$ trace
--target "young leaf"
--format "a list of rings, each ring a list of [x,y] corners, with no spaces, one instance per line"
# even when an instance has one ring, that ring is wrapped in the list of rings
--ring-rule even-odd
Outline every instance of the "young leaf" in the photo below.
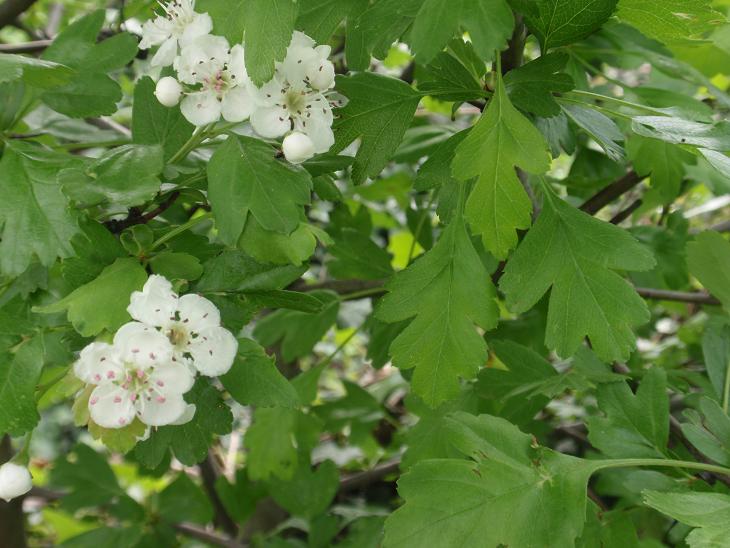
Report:
[[[586,37],[600,28],[613,13],[616,7],[617,0],[536,0],[538,14],[525,14],[527,26],[539,40],[543,53],[551,48],[570,44]]]
[[[44,350],[45,346],[42,334],[24,343],[12,357],[4,355],[0,368],[0,400],[3,404],[0,408],[0,431],[18,436],[32,430],[38,422],[39,418],[36,406],[35,395],[36,386],[44,364]]]
[[[464,220],[458,216],[448,226],[435,246],[421,258],[387,284],[388,293],[379,304],[376,313],[378,319],[391,323],[414,318],[405,330],[395,339],[390,348],[394,364],[403,369],[415,368],[412,380],[413,391],[433,407],[459,393],[459,377],[470,380],[487,360],[486,343],[474,326],[487,330],[495,328],[499,316],[495,300],[495,291],[488,274],[468,235]]]
[[[254,330],[254,336],[263,345],[268,347],[281,340],[281,354],[286,363],[311,353],[316,343],[320,341],[336,320],[339,308],[339,297],[332,292],[319,290],[310,293],[324,303],[323,309],[315,314],[311,314],[295,311],[279,310],[267,316],[259,321]]]
[[[358,138],[362,139],[353,168],[352,175],[354,184],[361,184],[369,177],[375,178],[382,170],[402,140],[405,133],[410,124],[420,100],[420,94],[403,81],[389,77],[366,72],[346,77],[337,77],[337,89],[349,99],[348,104],[337,112],[339,116],[334,125],[336,143],[332,151],[334,153],[340,152]]]
[[[253,405],[257,407],[268,407],[277,406],[293,408],[298,406],[299,399],[296,391],[289,381],[277,370],[274,358],[267,355],[263,348],[251,339],[239,339],[238,355],[230,371],[220,378],[223,385],[235,400],[243,405]]]
[[[245,63],[249,75],[255,85],[260,86],[270,80],[274,74],[274,63],[283,59],[292,37],[299,6],[297,0],[247,0],[244,7],[245,19],[245,38],[246,50]]]
[[[411,46],[418,60],[424,63],[430,62],[444,47],[452,37],[460,32],[467,32],[477,54],[485,61],[492,60],[495,50],[502,50],[512,34],[514,23],[512,11],[506,0],[485,0],[478,2],[467,0],[425,0],[416,17],[411,34]]]
[[[456,412],[452,417],[456,445],[463,454],[474,459],[458,458],[425,460],[416,464],[398,481],[398,490],[405,503],[386,520],[384,546],[403,548],[429,546],[471,548],[490,546],[543,546],[547,540],[553,546],[572,546],[583,530],[586,508],[586,488],[589,477],[599,467],[596,463],[560,454],[548,449],[534,447],[532,438],[504,420],[486,415],[476,416]]]
[[[59,257],[72,256],[71,238],[79,231],[75,215],[69,211],[67,201],[56,181],[57,174],[63,168],[76,165],[77,160],[21,142],[13,142],[6,145],[0,163],[0,191],[4,195],[0,205],[0,225],[3,229],[0,245],[0,271],[7,275],[18,275],[27,269],[35,255],[44,266],[49,266]]]
[[[610,383],[600,386],[597,394],[599,407],[607,417],[590,417],[588,421],[589,439],[593,445],[610,457],[661,458],[666,456],[666,449],[669,433],[669,401],[664,370],[655,366],[648,371],[642,379],[636,394],[632,393],[628,384],[624,382]]]
[[[615,226],[593,218],[564,202],[545,183],[544,208],[537,221],[507,264],[499,286],[507,295],[507,304],[514,312],[521,313],[527,311],[539,301],[547,290],[552,287],[545,344],[562,356],[571,356],[581,344],[584,337],[588,336],[597,355],[603,360],[610,361],[625,359],[634,347],[635,337],[631,327],[642,324],[650,317],[645,303],[627,282],[612,270],[647,270],[653,268],[655,262],[650,252],[625,231]]]
[[[515,171],[515,166],[536,174],[546,172],[550,165],[550,158],[545,141],[539,131],[510,103],[502,78],[498,76],[496,89],[487,109],[466,138],[457,148],[452,166],[455,177],[463,181],[479,177],[467,201],[465,214],[474,233],[481,235],[485,247],[497,258],[504,258],[517,243],[517,230],[530,227],[532,205]]]
[[[685,539],[690,548],[708,548],[724,546],[730,533],[730,496],[721,493],[644,491],[644,503],[657,510],[684,524],[694,528]]]
[[[710,0],[619,0],[618,5],[617,18],[637,28],[647,36],[668,44],[681,43],[693,38],[698,38],[720,22],[724,21],[722,14],[714,10]]]
[[[567,92],[573,89],[575,85],[573,79],[569,74],[562,72],[568,60],[568,55],[563,53],[551,53],[540,57],[526,64],[507,73],[504,79],[505,87],[510,98],[514,105],[523,110],[542,117],[551,117],[560,114],[560,107],[554,98],[553,93]]]
[[[705,231],[695,237],[695,240],[687,245],[687,258],[690,271],[704,286],[711,293],[721,301],[726,310],[730,310],[730,243],[717,232],[711,231]]]
[[[229,245],[235,244],[242,233],[249,211],[264,229],[289,234],[298,228],[302,206],[310,202],[311,178],[306,171],[276,159],[272,147],[258,139],[231,135],[213,155],[208,165],[209,197],[221,239]]]
[[[78,288],[56,303],[33,309],[40,313],[56,313],[67,311],[69,321],[83,337],[95,336],[105,330],[113,331],[131,319],[126,309],[132,292],[141,289],[147,279],[147,273],[135,258],[120,258],[104,269],[96,279]],[[98,306],[101,301],[105,306]]]
[[[136,85],[134,95],[134,103],[132,115],[132,138],[134,143],[146,145],[159,145],[163,148],[165,160],[169,160],[185,143],[193,133],[194,126],[186,120],[179,109],[166,107],[161,104],[154,95],[155,83],[148,77],[143,77]]]

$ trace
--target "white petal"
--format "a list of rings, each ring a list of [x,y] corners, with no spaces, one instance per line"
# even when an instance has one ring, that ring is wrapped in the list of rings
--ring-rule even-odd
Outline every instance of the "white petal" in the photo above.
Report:
[[[258,106],[265,107],[271,107],[278,103],[282,104],[284,100],[284,94],[281,92],[285,84],[276,76],[266,83],[260,88],[252,85],[252,95]]]
[[[137,406],[140,420],[145,424],[152,426],[162,426],[174,423],[187,411],[187,404],[181,395],[167,396],[160,396],[152,394],[141,397],[137,400]]]
[[[120,359],[120,355],[113,346],[102,342],[93,342],[86,346],[81,352],[79,358],[74,365],[74,374],[81,380],[90,384],[101,384],[107,381],[114,380],[122,375],[123,369]]]
[[[130,304],[127,308],[128,313],[136,320],[152,326],[163,327],[169,325],[177,309],[178,297],[174,292],[171,284],[164,276],[150,275],[142,290],[133,292],[130,298]]]
[[[251,124],[256,133],[265,138],[276,138],[282,136],[291,130],[291,123],[289,119],[288,114],[282,107],[276,106],[255,109],[251,115]]]
[[[153,46],[158,45],[170,38],[172,31],[172,22],[164,17],[158,17],[153,20],[149,20],[145,22],[142,28],[142,39],[139,45],[139,49],[148,49]]]
[[[245,64],[245,54],[243,46],[237,43],[231,50],[228,66],[228,72],[235,78],[233,78],[239,86],[248,83],[249,79]]]
[[[310,138],[303,133],[297,131],[291,133],[284,138],[282,145],[282,149],[286,159],[291,163],[295,164],[299,164],[313,157],[315,153],[315,149],[314,144]]]
[[[289,48],[299,47],[303,47],[312,48],[317,44],[312,38],[300,31],[295,31],[292,36]]]
[[[253,109],[253,101],[245,86],[237,86],[226,93],[221,103],[222,114],[224,119],[229,122],[242,122],[250,116]]]
[[[313,48],[309,47],[290,47],[286,57],[282,63],[282,69],[287,81],[293,84],[303,82],[307,74],[314,66],[319,64],[319,57]]]
[[[306,74],[309,83],[312,88],[319,91],[323,91],[334,87],[335,83],[335,69],[333,64],[327,60],[321,60],[309,67]]]
[[[189,391],[192,387],[194,383],[194,376],[186,365],[172,362],[167,364],[163,364],[156,366],[149,376],[149,382],[158,395],[169,396],[180,395]]]
[[[170,38],[163,42],[151,60],[151,67],[162,67],[172,65],[177,55],[178,47],[177,40],[174,38]]]
[[[179,315],[179,320],[189,332],[199,333],[208,328],[220,326],[220,313],[217,307],[209,300],[197,294],[188,294],[180,298],[178,307]]]
[[[124,361],[145,369],[169,362],[173,356],[173,348],[168,338],[162,333],[153,328],[137,322],[129,322],[118,330],[114,338],[114,345],[119,350]]]
[[[181,46],[185,46],[197,38],[208,34],[212,30],[213,26],[211,17],[206,13],[204,14],[197,14],[189,25],[187,25],[179,41]]]
[[[238,343],[234,336],[227,330],[221,327],[213,327],[202,332],[189,345],[188,349],[193,358],[193,362],[197,370],[205,376],[217,376],[225,374],[231,368],[237,352]]]
[[[32,478],[28,469],[24,466],[11,462],[7,462],[0,466],[0,499],[10,502],[13,499],[23,495],[31,490],[32,486]]]
[[[188,404],[185,410],[181,416],[175,421],[170,424],[177,425],[182,425],[187,423],[191,421],[195,415],[196,409],[196,404]]]
[[[197,126],[202,126],[216,122],[220,119],[221,113],[221,104],[218,100],[216,94],[211,91],[203,91],[195,93],[191,93],[184,98],[181,104],[181,109],[182,113],[188,121]]]
[[[97,387],[92,393],[89,402],[89,408],[91,417],[94,422],[103,428],[116,429],[124,427],[128,425],[134,420],[135,414],[135,404],[133,400],[133,393],[114,384],[106,384]]]
[[[335,140],[333,131],[328,123],[320,118],[313,117],[307,120],[306,128],[304,132],[310,137],[314,144],[315,150],[319,154],[327,152],[333,145]]]

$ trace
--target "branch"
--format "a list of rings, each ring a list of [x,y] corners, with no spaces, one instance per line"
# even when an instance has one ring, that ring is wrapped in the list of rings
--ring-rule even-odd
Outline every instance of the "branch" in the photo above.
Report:
[[[5,0],[0,6],[0,29],[7,25],[12,24],[15,19],[34,4],[36,0]]]
[[[398,472],[401,462],[400,457],[377,465],[372,469],[357,473],[341,478],[340,482],[339,493],[344,493],[359,489],[381,480],[394,473]]]
[[[710,294],[702,292],[684,292],[659,289],[637,287],[636,290],[638,294],[645,298],[655,300],[663,300],[701,304],[714,305],[721,305],[720,301]]]
[[[690,453],[698,462],[710,463],[712,462],[694,446],[686,437],[683,432],[680,421],[677,420],[674,416],[670,415],[670,430],[672,435],[681,442]],[[706,472],[702,474],[720,481],[730,487],[730,478],[721,474],[715,474],[710,472]]]
[[[35,53],[45,50],[52,42],[53,40],[45,39],[15,44],[0,44],[0,53],[12,54]]]
[[[141,214],[137,208],[132,208],[126,218],[121,220],[112,220],[105,223],[105,226],[113,233],[118,234],[132,226],[142,224],[146,224],[154,219],[171,207],[180,195],[180,191],[173,191],[164,202],[160,203],[155,209],[145,214]]]
[[[246,548],[248,545],[241,543],[234,539],[227,536],[208,531],[198,526],[187,523],[174,524],[174,528],[179,532],[185,535],[216,546],[220,546],[226,548]]]
[[[223,529],[230,535],[235,537],[238,533],[238,527],[236,523],[228,513],[219,496],[216,490],[215,485],[219,474],[215,463],[210,452],[209,452],[205,460],[198,465],[200,471],[204,489],[214,508],[214,520],[215,524]]]
[[[619,212],[613,217],[608,221],[612,224],[618,225],[619,224],[631,216],[643,203],[643,199],[637,199],[631,204],[623,210]]]
[[[604,188],[581,205],[580,209],[588,214],[593,215],[599,211],[604,207],[639,184],[644,179],[632,170],[627,173],[626,175]]]

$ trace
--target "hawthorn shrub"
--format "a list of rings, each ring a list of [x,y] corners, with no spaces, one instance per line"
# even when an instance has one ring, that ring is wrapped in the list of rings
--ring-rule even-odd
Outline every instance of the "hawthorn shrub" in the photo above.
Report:
[[[723,0],[192,0],[5,0],[0,2],[0,342],[0,545],[133,548],[186,546],[452,548],[730,546],[730,158],[730,28]]]

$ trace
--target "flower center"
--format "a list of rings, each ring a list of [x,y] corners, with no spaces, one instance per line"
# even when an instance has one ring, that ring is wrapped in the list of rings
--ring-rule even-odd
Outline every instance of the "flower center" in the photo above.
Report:
[[[306,110],[307,96],[306,92],[296,90],[291,88],[284,94],[284,108],[287,109],[291,116],[303,116]]]
[[[173,346],[177,349],[181,349],[185,347],[189,344],[190,339],[190,335],[187,329],[186,329],[181,325],[176,325],[169,330],[167,334],[168,337]]]

